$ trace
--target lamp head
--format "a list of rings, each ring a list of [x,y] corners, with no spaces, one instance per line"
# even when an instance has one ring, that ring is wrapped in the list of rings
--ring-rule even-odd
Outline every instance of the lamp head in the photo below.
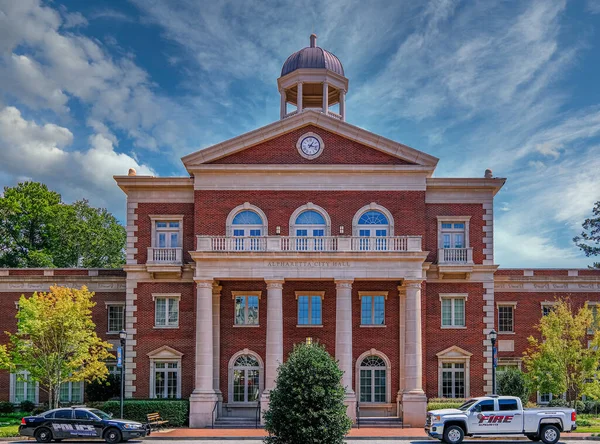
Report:
[[[122,341],[126,340],[127,336],[127,332],[125,330],[121,330],[119,333],[119,337]]]
[[[495,342],[497,338],[497,332],[493,329],[492,329],[489,334],[489,337],[492,343],[496,343]]]

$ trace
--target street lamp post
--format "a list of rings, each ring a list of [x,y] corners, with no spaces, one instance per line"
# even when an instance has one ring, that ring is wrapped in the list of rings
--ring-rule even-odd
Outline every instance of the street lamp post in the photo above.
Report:
[[[126,339],[127,335],[126,331],[123,330],[119,332],[120,343],[121,349],[121,357],[120,380],[121,378],[120,385],[120,418],[123,419],[124,415],[124,391],[125,383],[124,379],[125,369],[125,353]]]
[[[496,345],[497,333],[493,328],[489,334],[489,338],[492,345],[492,395],[496,395],[496,374],[497,356]]]

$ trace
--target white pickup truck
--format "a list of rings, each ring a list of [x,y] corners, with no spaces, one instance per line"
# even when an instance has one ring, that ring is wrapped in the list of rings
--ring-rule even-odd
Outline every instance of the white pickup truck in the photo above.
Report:
[[[444,441],[449,444],[460,444],[465,436],[524,435],[532,441],[542,441],[546,444],[554,444],[559,440],[561,432],[573,432],[576,428],[576,410],[565,408],[555,408],[523,409],[521,401],[518,397],[502,396],[495,395],[470,399],[458,408],[454,409],[445,409],[429,411],[426,418],[425,431],[430,436]]]

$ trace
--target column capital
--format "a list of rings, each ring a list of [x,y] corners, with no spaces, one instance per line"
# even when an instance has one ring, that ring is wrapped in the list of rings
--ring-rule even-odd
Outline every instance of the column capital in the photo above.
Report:
[[[354,279],[335,279],[334,281],[336,285],[336,289],[351,289],[354,281]]]
[[[212,286],[212,290],[213,296],[221,296],[221,292],[223,287],[220,285],[215,281],[214,281]]]
[[[265,279],[266,287],[267,285],[267,290],[272,289],[282,289],[285,281],[284,279]]]
[[[194,281],[197,285],[197,288],[208,288],[212,289],[213,288],[214,280],[212,279],[196,279],[195,277]]]
[[[404,282],[403,280],[403,285],[402,287],[406,289],[407,288],[421,288],[421,283],[422,285],[423,280],[405,280]]]

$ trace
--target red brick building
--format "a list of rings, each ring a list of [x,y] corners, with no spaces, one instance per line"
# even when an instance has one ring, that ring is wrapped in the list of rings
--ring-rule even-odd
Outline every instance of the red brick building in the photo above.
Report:
[[[427,397],[469,397],[491,392],[492,351],[488,335],[493,328],[498,331],[499,366],[519,365],[529,335],[534,334],[534,325],[557,297],[568,295],[579,304],[600,302],[600,272],[588,270],[501,270],[494,261],[493,226],[494,197],[506,181],[487,170],[482,178],[432,178],[438,159],[345,122],[345,96],[349,83],[336,56],[316,46],[316,38],[311,37],[311,46],[292,55],[285,63],[278,84],[281,97],[281,120],[182,158],[190,177],[119,176],[114,179],[127,196],[127,263],[123,270],[0,270],[0,286],[3,329],[14,328],[15,303],[20,295],[47,289],[51,283],[78,286],[85,284],[98,293],[94,317],[101,335],[116,342],[120,328],[127,330],[126,391],[128,397],[178,397],[191,399],[191,426],[210,424],[214,408],[219,417],[254,416],[258,402],[266,410],[277,367],[297,343],[310,340],[324,344],[343,369],[350,415],[354,416],[357,401],[361,416],[393,416],[415,426],[424,422]],[[37,398],[35,386],[0,373],[0,399]],[[65,398],[74,399],[82,387],[66,387]]]

